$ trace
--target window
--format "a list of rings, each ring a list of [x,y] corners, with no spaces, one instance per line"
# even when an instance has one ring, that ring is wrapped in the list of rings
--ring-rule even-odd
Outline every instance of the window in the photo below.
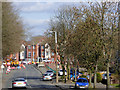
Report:
[[[44,49],[44,46],[41,46],[41,49]]]
[[[52,51],[52,56],[54,56],[54,53]]]
[[[29,52],[28,55],[28,57],[31,57],[31,52]]]
[[[24,52],[23,51],[22,56],[24,56]]]
[[[13,58],[14,57],[17,55],[13,54]]]
[[[54,58],[52,58],[52,61],[54,61]]]
[[[33,52],[33,57],[35,54],[35,52]]]
[[[32,46],[28,45],[28,49],[31,49],[31,47]]]
[[[33,45],[33,49],[35,49],[35,45]]]
[[[43,57],[45,53],[43,51],[42,53]]]
[[[46,55],[48,55],[48,52],[46,52]]]

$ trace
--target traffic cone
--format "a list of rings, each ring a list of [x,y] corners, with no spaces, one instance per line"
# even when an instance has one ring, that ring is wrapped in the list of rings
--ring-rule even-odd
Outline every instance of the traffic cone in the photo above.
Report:
[[[23,68],[26,69],[26,68],[23,64]]]

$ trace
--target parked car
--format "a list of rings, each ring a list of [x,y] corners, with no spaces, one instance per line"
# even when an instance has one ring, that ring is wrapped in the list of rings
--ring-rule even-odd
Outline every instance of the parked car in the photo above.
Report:
[[[75,88],[88,88],[89,84],[88,80],[85,78],[78,78],[75,84]]]
[[[50,70],[48,70],[48,72],[47,70],[45,74],[50,74],[52,77],[54,74],[54,72]]]
[[[26,88],[27,84],[27,80],[26,80],[23,78],[16,78],[16,79],[12,81],[12,88]]]
[[[107,80],[107,74],[103,74],[103,75],[102,79],[105,80]],[[111,73],[109,73],[109,77],[111,77]]]
[[[43,80],[52,80],[52,78],[51,74],[43,74]]]
[[[71,80],[75,80],[75,72],[73,76],[72,72],[70,75]],[[77,80],[79,77],[80,75],[81,77],[82,73],[78,72],[76,75]]]
[[[59,76],[62,76],[63,74],[63,70],[61,69],[58,73]],[[67,75],[67,71],[65,69],[65,77]]]
[[[51,62],[51,60],[42,60],[45,62]]]

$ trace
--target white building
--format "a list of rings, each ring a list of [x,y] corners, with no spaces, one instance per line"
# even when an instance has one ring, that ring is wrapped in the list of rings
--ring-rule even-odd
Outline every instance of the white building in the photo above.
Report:
[[[46,60],[50,60],[51,58],[51,52],[50,47],[48,43],[46,43],[45,46],[45,58]]]
[[[25,45],[23,43],[21,46],[20,56],[20,60],[25,60]]]

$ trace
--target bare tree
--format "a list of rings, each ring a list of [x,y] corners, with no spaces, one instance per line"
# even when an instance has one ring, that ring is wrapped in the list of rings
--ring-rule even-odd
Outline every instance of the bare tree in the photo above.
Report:
[[[8,2],[3,2],[2,5],[2,49],[3,57],[7,56],[5,55],[9,55],[9,54],[18,52],[20,49],[20,47],[21,41],[25,39],[25,35],[24,31],[25,33],[25,28],[23,22],[22,23],[21,19],[18,14],[18,9],[17,9],[14,7],[13,7],[12,3]]]

